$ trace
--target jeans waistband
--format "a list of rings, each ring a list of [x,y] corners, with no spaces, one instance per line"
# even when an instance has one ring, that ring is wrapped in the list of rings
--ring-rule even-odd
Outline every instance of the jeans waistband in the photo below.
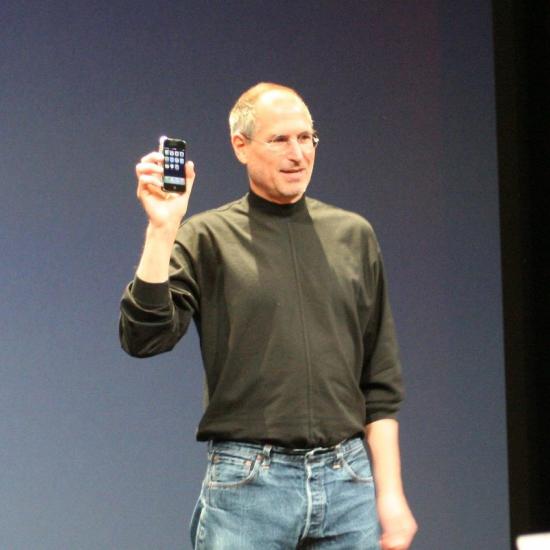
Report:
[[[256,443],[241,441],[222,440],[208,441],[208,447],[209,451],[235,449],[236,447],[249,450],[264,455],[268,457],[272,454],[276,454],[285,455],[291,457],[307,457],[332,454],[340,456],[363,446],[363,440],[361,436],[354,436],[354,437],[344,440],[332,446],[326,447],[302,448],[291,448],[267,444]]]

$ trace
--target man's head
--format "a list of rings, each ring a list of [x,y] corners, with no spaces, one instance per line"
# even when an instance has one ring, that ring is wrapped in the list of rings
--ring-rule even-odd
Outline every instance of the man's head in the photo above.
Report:
[[[286,204],[297,202],[304,193],[310,181],[314,163],[316,139],[314,134],[312,118],[306,105],[295,91],[288,87],[269,83],[261,83],[246,91],[238,100],[231,111],[229,118],[232,145],[239,161],[246,165],[251,189],[260,196],[275,203]]]

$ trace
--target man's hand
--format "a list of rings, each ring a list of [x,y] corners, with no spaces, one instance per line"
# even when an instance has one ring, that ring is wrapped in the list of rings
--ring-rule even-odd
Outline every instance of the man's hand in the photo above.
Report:
[[[176,231],[187,210],[190,196],[195,178],[194,166],[192,162],[186,162],[185,166],[186,180],[186,190],[183,194],[162,191],[163,161],[163,155],[159,152],[151,152],[143,157],[136,167],[136,174],[138,179],[137,190],[137,197],[141,202],[148,217],[151,226],[156,229],[163,229]]]
[[[372,422],[365,427],[366,437],[371,453],[376,494],[377,508],[382,531],[381,540],[381,550],[408,550],[417,529],[417,525],[407,503],[404,493],[401,475],[400,456],[398,438],[398,424],[396,420],[389,418]]]
[[[381,546],[382,550],[407,550],[410,546],[417,529],[417,525],[403,494],[381,496],[377,498],[377,504],[379,519],[382,531],[381,540]]]
[[[163,161],[163,155],[159,152],[151,152],[143,157],[136,166],[137,184],[137,197],[141,202],[149,220],[143,252],[136,273],[141,280],[152,283],[161,283],[167,281],[169,276],[169,264],[171,252],[181,220],[187,211],[189,200],[195,177],[194,166],[192,162],[186,162],[185,166],[186,180],[186,192],[179,194],[162,191]]]

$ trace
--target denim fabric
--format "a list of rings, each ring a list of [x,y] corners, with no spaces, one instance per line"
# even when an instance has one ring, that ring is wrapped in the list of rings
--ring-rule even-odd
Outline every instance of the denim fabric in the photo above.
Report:
[[[290,451],[284,448],[235,442],[217,442],[209,444],[207,471],[191,522],[191,538],[194,550],[288,550],[297,548],[343,550],[379,550],[379,534],[373,481],[370,464],[363,442],[360,438],[354,438],[333,447]]]

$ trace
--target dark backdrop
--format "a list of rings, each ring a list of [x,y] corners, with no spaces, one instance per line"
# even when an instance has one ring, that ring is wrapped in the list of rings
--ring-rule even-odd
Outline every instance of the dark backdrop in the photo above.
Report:
[[[491,12],[489,0],[241,2],[134,1],[114,0],[108,3],[4,0],[2,7],[0,145],[2,172],[1,230],[0,399],[0,547],[14,549],[172,549],[188,547],[187,524],[204,470],[204,446],[194,442],[195,426],[201,412],[202,371],[196,334],[192,331],[173,353],[142,361],[124,356],[117,342],[118,301],[123,288],[136,269],[146,220],[135,198],[134,164],[164,134],[186,138],[198,173],[191,209],[195,213],[238,197],[246,191],[245,175],[230,150],[226,118],[229,108],[244,88],[264,79],[296,86],[311,108],[321,139],[310,195],[363,214],[374,224],[384,251],[407,384],[407,400],[401,415],[404,474],[407,492],[421,528],[414,548],[430,550],[499,549],[509,546],[503,350]]]
[[[496,101],[498,116],[498,151],[501,221],[504,325],[505,335],[508,443],[509,453],[511,530],[513,535],[550,530],[550,478],[546,474],[550,458],[550,452],[548,396],[550,392],[549,348],[550,334],[548,320],[550,309],[550,293],[547,288],[550,277],[550,253],[546,240],[550,232],[548,186],[550,178],[550,107],[548,101],[550,90],[550,4],[544,0],[525,1],[507,0],[493,3],[495,50]]]

